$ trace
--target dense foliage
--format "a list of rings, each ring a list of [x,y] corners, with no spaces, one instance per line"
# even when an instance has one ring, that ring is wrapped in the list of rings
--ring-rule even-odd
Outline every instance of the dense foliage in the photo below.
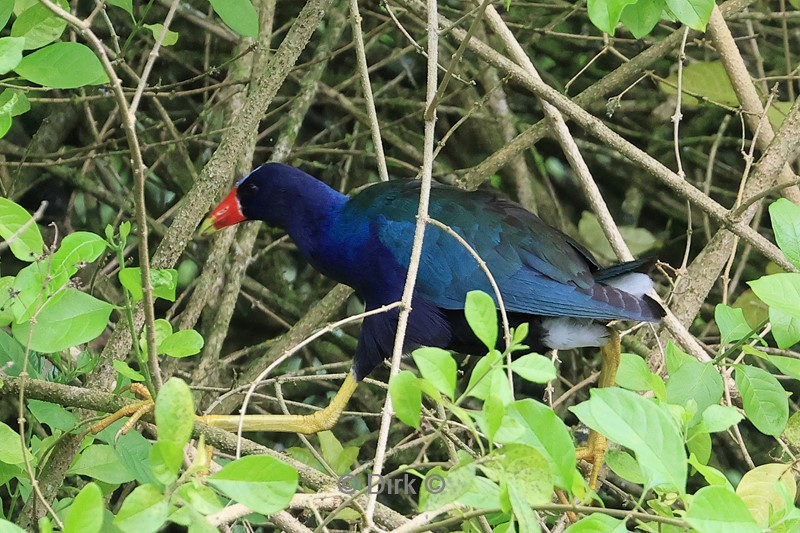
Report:
[[[427,5],[416,0],[374,2],[241,0],[176,2],[0,0],[0,276],[0,531],[155,531],[180,524],[191,531],[349,528],[474,531],[697,531],[701,533],[799,530],[795,460],[800,440],[795,392],[800,391],[800,183],[793,169],[800,146],[797,98],[796,2],[639,0],[436,2],[439,33],[427,33]],[[380,179],[385,167],[392,177],[416,177],[423,167],[444,183],[498,188],[581,242],[606,264],[632,254],[659,258],[658,291],[673,314],[659,329],[637,326],[623,332],[624,351],[616,386],[592,390],[600,360],[593,351],[535,354],[525,347],[526,327],[505,332],[489,295],[470,292],[465,313],[487,353],[465,356],[431,348],[418,348],[395,374],[382,367],[358,389],[339,425],[315,436],[248,434],[243,438],[196,423],[194,414],[248,411],[304,413],[326,404],[349,367],[359,323],[342,319],[363,309],[356,296],[312,270],[279,232],[252,223],[202,240],[193,231],[234,179],[269,159],[291,162],[347,193]],[[588,427],[611,441],[599,488],[591,492],[576,450],[585,443]],[[394,401],[387,443],[379,436],[386,394]],[[438,60],[438,93],[426,95],[426,67]],[[434,160],[426,159],[423,131],[435,119]],[[134,419],[92,425],[123,406]],[[375,471],[382,473],[382,490],[369,494]],[[503,334],[510,340],[504,354],[493,348]],[[438,57],[429,58],[431,39],[439,46]]]

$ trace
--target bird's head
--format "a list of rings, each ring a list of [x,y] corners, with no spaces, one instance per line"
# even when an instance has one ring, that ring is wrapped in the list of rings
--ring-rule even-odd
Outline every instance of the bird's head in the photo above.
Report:
[[[298,182],[307,179],[316,180],[300,170],[285,164],[275,163],[267,163],[257,168],[237,183],[221,203],[211,211],[198,230],[200,235],[209,235],[223,228],[248,220],[261,220],[272,226],[286,228],[286,216],[291,216],[289,203]]]

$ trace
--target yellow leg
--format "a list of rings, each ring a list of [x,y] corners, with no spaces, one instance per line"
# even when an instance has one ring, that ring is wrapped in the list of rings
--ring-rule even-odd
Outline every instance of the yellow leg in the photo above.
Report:
[[[602,364],[597,386],[601,388],[614,386],[621,357],[621,348],[619,334],[609,327],[609,342],[601,348]],[[589,436],[586,446],[578,449],[576,454],[578,460],[583,460],[592,463],[592,470],[589,479],[589,487],[595,492],[598,479],[603,464],[607,443],[607,438],[592,430]]]
[[[309,415],[244,415],[243,431],[263,431],[312,434],[333,428],[359,384],[350,372],[331,402],[326,408]],[[130,430],[142,416],[153,411],[154,404],[146,388],[132,386],[131,389],[144,400],[128,406],[108,416],[90,428],[91,433],[98,433],[120,418],[131,417],[121,429],[123,434]],[[198,421],[229,431],[238,431],[240,415],[208,415],[197,417]]]
[[[309,415],[244,415],[243,426],[243,431],[264,431],[294,433],[311,434],[330,429],[335,425],[359,384],[350,372],[328,407]],[[229,431],[238,431],[241,415],[207,415],[198,417],[198,421]]]

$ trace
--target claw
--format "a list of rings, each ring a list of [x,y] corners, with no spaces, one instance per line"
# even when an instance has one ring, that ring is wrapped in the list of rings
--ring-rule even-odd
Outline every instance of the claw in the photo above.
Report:
[[[596,492],[600,472],[601,472],[604,460],[604,456],[607,446],[607,439],[603,436],[593,430],[589,436],[586,446],[576,449],[576,456],[578,460],[583,460],[592,464],[592,468],[589,475],[588,484],[590,489]]]
[[[145,415],[153,411],[155,406],[151,396],[147,388],[142,383],[134,383],[123,388],[120,392],[124,392],[129,390],[142,399],[141,401],[131,404],[107,416],[89,428],[89,430],[92,434],[96,434],[104,430],[118,420],[124,417],[130,417],[130,420],[124,424],[120,431],[121,436],[125,434]]]

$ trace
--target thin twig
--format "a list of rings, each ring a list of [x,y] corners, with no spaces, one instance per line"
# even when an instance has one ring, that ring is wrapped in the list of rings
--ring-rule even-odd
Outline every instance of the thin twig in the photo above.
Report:
[[[423,161],[421,176],[421,185],[414,239],[401,304],[392,356],[390,378],[399,372],[406,331],[411,310],[412,299],[421,257],[432,179],[433,156],[436,115],[435,110],[426,117],[424,126]],[[426,106],[430,106],[435,97],[437,88],[438,28],[438,13],[436,0],[428,0],[427,38],[428,36]],[[376,448],[373,470],[374,476],[380,476],[383,470],[389,431],[392,422],[393,410],[391,395],[388,393],[385,400]],[[372,527],[378,491],[370,491],[365,519],[368,527]]]
[[[352,28],[357,60],[358,71],[360,75],[366,110],[369,119],[379,176],[382,181],[389,181],[388,172],[379,123],[369,76],[369,72],[361,26],[362,17],[359,12],[358,0],[350,0],[350,8]]]
[[[143,93],[147,85],[150,73],[159,53],[160,48],[169,31],[169,26],[181,1],[179,0],[173,0],[163,22],[161,30],[155,41],[154,45],[148,54],[148,58],[140,77],[139,83],[131,101],[130,108],[127,110],[130,115],[129,119],[132,123],[136,123],[136,113]]]
[[[671,118],[673,125],[673,144],[677,168],[676,173],[681,179],[685,179],[686,175],[683,166],[680,145],[680,123],[683,116],[681,110],[682,106],[683,86],[683,74],[684,64],[686,60],[685,48],[689,32],[689,27],[685,25],[678,56],[677,87],[675,110]],[[691,203],[687,199],[686,203],[687,213],[687,227],[686,232],[687,238],[683,257],[679,272],[684,272],[688,264],[691,247],[693,230]]]
[[[151,378],[147,384],[153,388],[152,393],[157,393],[162,384],[155,340],[155,326],[154,299],[150,274],[150,263],[148,239],[149,235],[145,198],[145,185],[144,162],[135,127],[135,117],[131,113],[123,90],[121,81],[117,75],[102,42],[85,22],[79,19],[50,0],[41,0],[42,4],[58,16],[66,21],[84,37],[93,49],[108,77],[118,107],[123,128],[131,154],[132,172],[134,180],[134,188],[133,192],[136,222],[140,239],[139,246],[139,264],[141,271],[141,277],[149,373]]]

